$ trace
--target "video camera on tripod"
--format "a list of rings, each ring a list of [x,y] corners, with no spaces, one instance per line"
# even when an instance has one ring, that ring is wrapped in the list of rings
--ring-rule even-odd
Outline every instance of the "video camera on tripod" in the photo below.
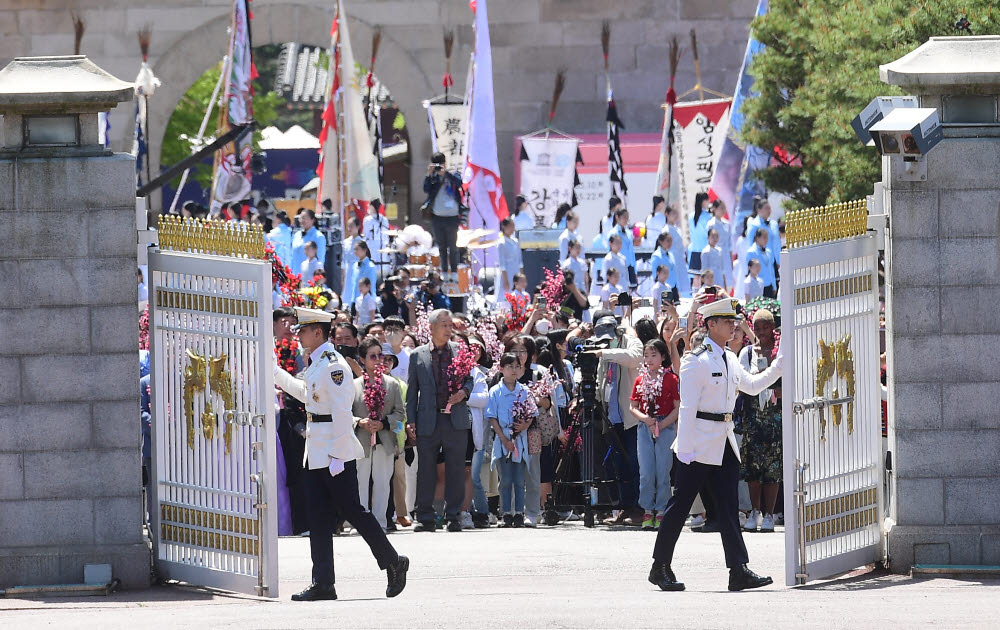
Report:
[[[609,348],[612,340],[606,337],[597,339],[589,338],[569,337],[567,341],[567,348],[574,352],[572,362],[575,368],[580,371],[581,377],[580,393],[583,405],[587,409],[593,409],[597,402],[597,376],[600,359],[597,354],[589,351]]]

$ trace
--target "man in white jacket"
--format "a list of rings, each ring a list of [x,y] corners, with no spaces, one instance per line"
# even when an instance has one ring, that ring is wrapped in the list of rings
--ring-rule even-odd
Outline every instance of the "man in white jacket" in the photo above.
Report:
[[[723,299],[700,307],[698,312],[704,317],[708,331],[705,343],[683,357],[680,372],[680,406],[677,434],[673,447],[679,462],[675,475],[676,488],[661,522],[654,549],[649,581],[664,591],[684,591],[684,584],[677,581],[670,567],[676,543],[695,496],[703,484],[710,484],[716,500],[716,509],[727,565],[730,569],[729,590],[736,591],[772,584],[772,578],[755,575],[747,566],[748,558],[738,518],[739,450],[733,430],[733,412],[739,390],[754,395],[771,386],[781,375],[783,356],[781,349],[772,365],[761,373],[751,374],[742,367],[736,354],[725,346],[737,328],[739,301],[732,299]]]
[[[296,332],[309,364],[298,379],[275,365],[275,384],[284,391],[305,403],[307,418],[305,455],[308,463],[305,477],[313,582],[309,588],[292,596],[292,601],[336,600],[332,539],[335,517],[343,518],[362,535],[382,569],[388,574],[387,597],[395,597],[405,588],[409,559],[396,552],[373,515],[362,507],[359,496],[356,460],[364,457],[364,451],[355,434],[351,408],[356,394],[352,369],[329,341],[332,314],[314,309],[295,308],[298,321]]]

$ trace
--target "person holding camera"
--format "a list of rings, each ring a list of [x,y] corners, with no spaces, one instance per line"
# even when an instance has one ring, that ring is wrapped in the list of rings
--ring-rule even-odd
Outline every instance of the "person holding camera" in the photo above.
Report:
[[[738,591],[772,584],[772,578],[757,575],[747,567],[748,557],[739,522],[738,486],[740,470],[739,448],[734,432],[733,414],[739,390],[754,396],[772,385],[781,375],[782,354],[780,350],[771,366],[757,374],[751,374],[743,368],[736,354],[727,347],[739,324],[741,308],[737,299],[721,299],[704,305],[696,311],[704,318],[708,333],[703,343],[682,358],[680,374],[680,410],[677,425],[677,439],[672,446],[678,461],[674,479],[675,490],[662,519],[653,553],[654,560],[647,580],[664,591],[682,591],[686,587],[676,579],[671,567],[675,546],[695,497],[704,484],[710,487],[715,501],[715,515],[722,539],[727,566],[730,570],[729,591]]]
[[[424,192],[429,196],[422,207],[425,217],[429,214],[431,219],[433,235],[439,249],[441,268],[445,282],[458,280],[457,272],[459,261],[459,251],[457,247],[457,235],[463,212],[466,210],[462,200],[462,182],[459,176],[446,170],[446,156],[440,152],[436,152],[432,156],[423,185]]]
[[[611,439],[609,449],[604,459],[606,477],[618,481],[612,492],[617,500],[618,514],[604,522],[611,525],[641,525],[643,513],[638,506],[639,478],[637,451],[637,426],[640,420],[631,410],[631,394],[642,362],[643,348],[641,341],[627,328],[619,325],[619,321],[610,310],[601,309],[594,314],[594,330],[596,338],[610,340],[608,348],[589,351],[597,355],[600,361],[598,368],[598,398],[603,404],[608,422],[608,430],[617,434],[617,439]]]

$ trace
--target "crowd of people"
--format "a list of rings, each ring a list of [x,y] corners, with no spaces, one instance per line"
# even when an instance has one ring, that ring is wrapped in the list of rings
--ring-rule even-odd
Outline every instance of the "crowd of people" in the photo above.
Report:
[[[551,227],[559,230],[560,264],[541,286],[528,287],[517,232],[530,226],[525,199],[517,197],[514,213],[500,223],[496,285],[474,312],[454,312],[448,295],[456,233],[465,219],[460,190],[433,159],[424,189],[436,244],[447,241],[440,268],[416,280],[396,256],[373,262],[372,244],[383,251],[388,223],[373,202],[362,222],[351,216],[343,226],[340,293],[332,289],[323,254],[330,251],[313,210],[302,209],[292,222],[283,212],[273,213],[268,239],[278,257],[326,298],[296,303],[320,308],[332,315],[330,340],[352,368],[358,394],[352,409],[358,440],[366,447],[357,467],[361,500],[387,532],[411,526],[418,530],[545,526],[582,518],[587,511],[581,481],[594,482],[600,491],[595,519],[610,524],[657,528],[671,494],[681,357],[704,343],[705,329],[696,309],[727,295],[746,303],[745,315],[729,345],[749,373],[765,370],[776,354],[781,320],[777,294],[781,231],[766,200],[756,200],[753,213],[732,230],[725,205],[699,193],[685,231],[677,208],[654,196],[650,215],[636,226],[620,199],[613,198],[589,248],[605,254],[589,261],[579,231],[582,216],[564,204]],[[781,521],[781,382],[758,395],[740,395],[735,424],[742,459],[741,524],[749,531],[772,531]],[[285,476],[280,524],[282,535],[309,531],[301,478],[307,419],[301,402],[279,394],[278,428]],[[603,425],[585,445],[581,435],[583,375],[574,363],[584,339],[603,339],[596,388]],[[293,332],[297,316],[276,281],[274,335],[279,361],[293,374],[307,367]],[[710,488],[703,489],[687,524],[701,531],[717,531]],[[390,382],[388,401],[380,411],[368,407],[365,387],[383,373]],[[596,452],[596,471],[583,470],[583,449]]]

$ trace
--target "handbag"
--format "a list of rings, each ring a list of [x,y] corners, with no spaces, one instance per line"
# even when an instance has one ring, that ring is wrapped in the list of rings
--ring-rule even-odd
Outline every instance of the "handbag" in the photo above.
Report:
[[[526,431],[527,442],[528,446],[528,453],[531,455],[537,455],[541,453],[543,444],[541,431],[534,422]]]
[[[556,408],[551,405],[548,410],[539,409],[539,414],[534,424],[539,429],[542,445],[548,445],[559,435],[560,429],[560,425],[555,412]]]

